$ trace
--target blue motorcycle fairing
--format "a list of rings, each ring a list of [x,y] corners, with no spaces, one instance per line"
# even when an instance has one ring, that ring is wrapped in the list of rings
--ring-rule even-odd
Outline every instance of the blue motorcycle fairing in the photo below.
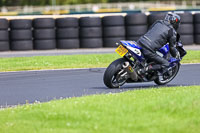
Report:
[[[178,59],[171,57],[169,61],[170,62],[170,66],[168,67],[172,67],[176,64],[180,62],[180,59]]]
[[[160,47],[159,52],[161,52],[164,56],[168,54],[169,52],[169,44],[164,45],[161,49]],[[170,63],[170,66],[168,67],[172,67],[176,64],[180,62],[180,59],[178,59],[171,57],[168,62]]]
[[[142,48],[136,45],[138,44],[134,41],[120,41],[129,51],[133,56],[134,56],[141,62],[144,58],[141,51]]]
[[[142,48],[136,45],[138,44],[134,41],[119,41],[123,44],[125,45],[123,46],[130,46],[134,48],[140,49],[141,51]]]
[[[142,48],[136,45],[138,44],[134,41],[120,41],[129,51],[132,55],[133,55],[141,62],[144,58],[142,54],[141,53],[139,54],[136,52],[141,52],[141,50]],[[157,51],[159,51],[159,52],[163,54],[163,56],[167,55],[169,52],[169,44],[167,44],[165,45]],[[174,64],[180,62],[180,59],[178,59],[171,57],[169,61],[170,63],[170,67],[174,66]]]
[[[163,55],[164,56],[168,54],[169,50],[169,44],[164,45],[161,49],[160,47],[159,52],[161,52]]]

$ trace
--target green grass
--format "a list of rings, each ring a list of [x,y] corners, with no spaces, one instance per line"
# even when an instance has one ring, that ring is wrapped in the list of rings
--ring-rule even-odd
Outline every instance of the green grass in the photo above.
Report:
[[[99,54],[79,55],[72,55],[52,56],[45,56],[25,57],[5,58],[0,58],[0,71],[12,71],[29,70],[33,70],[50,69],[54,69],[73,68],[89,68],[102,67],[106,67],[113,61],[118,58],[120,58],[120,56],[114,53],[112,54]],[[188,51],[188,53],[184,58],[182,62],[183,63],[200,63],[200,51]]]
[[[199,128],[200,126],[200,86],[192,86],[188,87],[173,87],[157,88],[138,90],[114,94],[96,95],[54,101],[43,103],[20,106],[13,108],[9,108],[0,110],[0,132],[3,133],[65,133],[196,133],[200,132]]]
[[[92,54],[90,55],[72,55],[52,56],[43,56],[25,57],[5,58],[0,58],[0,71],[10,71],[29,70],[34,70],[49,69],[53,69],[72,68],[86,68],[103,67],[107,66],[109,63],[118,58],[121,58],[116,54]]]
[[[181,62],[184,63],[200,63],[200,51],[193,51],[189,50],[191,51],[187,51],[187,55],[185,56]]]

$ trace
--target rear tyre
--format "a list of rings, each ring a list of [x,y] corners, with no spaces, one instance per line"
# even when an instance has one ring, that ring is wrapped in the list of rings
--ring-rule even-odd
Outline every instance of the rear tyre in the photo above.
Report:
[[[104,84],[109,88],[118,88],[123,85],[126,81],[126,79],[122,80],[120,80],[117,78],[117,74],[121,71],[119,70],[122,70],[122,66],[124,62],[125,62],[127,61],[123,58],[119,58],[121,59],[118,59],[111,63],[106,70],[104,74],[103,81],[104,79]]]
[[[159,77],[155,80],[153,81],[158,85],[164,85],[168,83],[173,80],[176,76],[178,72],[180,67],[180,63],[179,63],[174,67],[172,69],[172,74],[173,72],[172,76],[171,76],[168,78],[164,79],[160,79]],[[163,75],[165,75],[164,73]]]

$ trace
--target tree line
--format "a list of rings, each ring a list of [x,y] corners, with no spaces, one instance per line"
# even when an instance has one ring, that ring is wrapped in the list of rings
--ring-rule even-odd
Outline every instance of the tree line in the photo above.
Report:
[[[0,6],[23,6],[27,5],[40,6],[56,4],[57,5],[74,4],[79,4],[96,3],[102,3],[119,2],[128,2],[145,1],[167,1],[165,0],[0,0]],[[183,1],[181,0],[167,0],[170,1]],[[185,0],[188,1],[190,0]]]

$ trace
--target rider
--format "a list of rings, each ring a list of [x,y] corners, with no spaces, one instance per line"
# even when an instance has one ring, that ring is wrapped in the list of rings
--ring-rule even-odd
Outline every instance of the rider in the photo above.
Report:
[[[142,47],[142,53],[143,53],[145,58],[151,61],[153,61],[157,63],[157,65],[150,65],[145,68],[145,69],[146,70],[142,69],[141,73],[150,72],[150,71],[159,70],[164,70],[161,72],[166,72],[168,68],[169,64],[169,63],[167,60],[156,54],[157,49],[158,50],[166,44],[169,43],[170,51],[171,55],[174,57],[179,58],[179,53],[175,47],[177,34],[177,29],[179,28],[180,22],[180,16],[174,13],[168,13],[165,17],[165,19],[156,21],[150,28],[146,34],[139,38],[140,39],[136,42]]]

